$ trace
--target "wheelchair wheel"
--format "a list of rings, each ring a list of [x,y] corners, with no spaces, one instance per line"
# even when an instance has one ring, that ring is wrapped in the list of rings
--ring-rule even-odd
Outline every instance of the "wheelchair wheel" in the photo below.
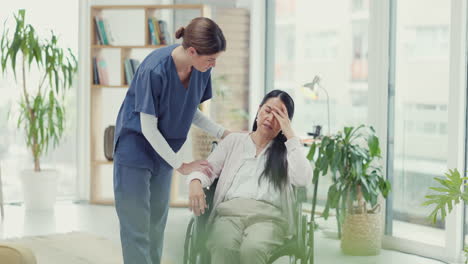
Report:
[[[185,239],[184,248],[184,252],[183,263],[186,264],[194,264],[196,260],[197,254],[195,244],[196,246],[196,233],[194,229],[195,229],[195,220],[196,219],[192,218],[189,223],[187,229]]]

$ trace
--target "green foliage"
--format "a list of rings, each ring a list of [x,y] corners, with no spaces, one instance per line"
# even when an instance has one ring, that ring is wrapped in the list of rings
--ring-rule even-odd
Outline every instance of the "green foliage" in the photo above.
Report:
[[[465,246],[464,250],[465,254],[465,264],[468,264],[468,246]]]
[[[468,183],[463,182],[468,180],[468,177],[461,177],[461,175],[457,169],[453,169],[445,173],[445,178],[441,178],[437,177],[434,178],[440,185],[436,187],[430,187],[430,189],[439,194],[425,195],[426,201],[421,205],[426,206],[434,204],[435,208],[434,209],[429,216],[430,221],[434,224],[436,223],[438,214],[443,221],[447,215],[447,214],[451,212],[454,206],[463,200],[466,203],[468,203],[468,189],[463,190],[463,185],[468,187]],[[464,246],[465,258],[465,264],[468,264],[468,246]]]
[[[332,185],[329,187],[327,199],[323,215],[326,220],[328,218],[330,209],[336,209],[340,216],[338,225],[340,226],[348,206],[354,201],[358,201],[359,205],[363,207],[364,201],[373,207],[377,205],[379,193],[386,198],[391,188],[390,183],[383,178],[381,166],[376,163],[381,157],[381,150],[379,146],[379,140],[373,128],[362,125],[358,127],[347,127],[333,136],[324,136],[320,143],[313,143],[309,151],[307,158],[315,163],[313,179],[315,184],[319,176],[330,174],[332,179]],[[363,208],[358,208],[357,213],[362,212]]]
[[[442,220],[445,219],[446,215],[452,211],[454,205],[458,204],[462,199],[466,204],[468,201],[468,191],[462,192],[462,185],[468,186],[468,184],[463,182],[468,179],[468,177],[462,177],[457,169],[454,169],[445,174],[446,178],[440,178],[436,177],[434,178],[440,185],[436,187],[430,187],[431,190],[439,194],[425,195],[426,201],[421,205],[426,206],[434,204],[436,206],[429,217],[432,223],[436,223],[438,214]]]
[[[15,16],[16,25],[12,35],[10,30],[4,26],[0,42],[0,66],[4,75],[10,69],[13,73],[17,84],[22,86],[22,95],[19,103],[20,111],[16,126],[25,130],[27,146],[31,149],[34,159],[36,172],[40,170],[39,160],[42,155],[46,153],[51,143],[56,147],[63,134],[65,113],[64,102],[65,91],[72,86],[72,82],[77,70],[77,61],[70,48],[66,51],[59,47],[57,37],[52,31],[49,39],[40,39],[33,26],[25,23],[25,10],[21,9]],[[27,72],[31,70],[32,63],[36,65],[41,76],[36,91],[27,86]],[[17,69],[19,65],[22,75],[22,83],[17,80]]]

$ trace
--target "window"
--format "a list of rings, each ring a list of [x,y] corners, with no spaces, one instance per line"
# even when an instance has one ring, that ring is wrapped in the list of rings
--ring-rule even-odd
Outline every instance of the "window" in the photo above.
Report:
[[[448,56],[449,50],[449,25],[433,25],[429,24],[427,25],[407,25],[402,33],[405,37],[402,48],[404,49],[403,53],[409,58],[414,59],[420,59],[443,58]]]
[[[267,8],[273,12],[274,23],[269,24],[268,32],[273,32],[274,38],[274,43],[267,43],[267,49],[271,49],[266,54],[274,54],[274,58],[269,58],[274,64],[274,72],[267,73],[268,78],[266,83],[273,83],[268,89],[280,89],[289,93],[294,98],[296,109],[293,121],[293,127],[299,136],[306,136],[308,132],[313,132],[316,125],[322,126],[322,133],[334,132],[342,130],[344,126],[355,126],[367,122],[367,107],[368,93],[367,76],[369,0],[349,0],[344,2],[340,0],[322,1],[296,0],[277,0],[267,2],[268,6],[274,4],[276,8]],[[315,75],[320,75],[322,87],[329,93],[330,109],[330,128],[327,119],[327,98],[323,90],[318,89],[318,97],[313,96],[310,92],[301,87],[306,83],[311,82]],[[329,177],[320,177],[319,199],[325,200],[329,184]]]
[[[449,57],[448,46],[450,35],[450,1],[434,0],[428,1],[418,0],[416,1],[396,1],[396,39],[390,41],[396,41],[395,90],[393,97],[395,114],[394,121],[394,127],[390,127],[394,134],[394,143],[388,147],[393,148],[394,158],[388,161],[389,166],[393,166],[393,213],[389,215],[392,232],[392,236],[443,247],[445,243],[445,223],[439,220],[435,226],[431,225],[427,218],[433,208],[420,206],[425,201],[424,196],[430,194],[429,189],[434,183],[433,177],[442,176],[446,170],[448,137],[447,132],[448,115],[447,110],[449,88]]]
[[[306,59],[312,59],[331,60],[335,59],[338,55],[338,37],[337,32],[329,31],[322,32],[310,32],[305,35],[305,42],[310,45],[305,46],[305,51],[304,51]]]
[[[308,132],[312,132],[315,125],[321,125],[327,132],[327,103],[325,94],[319,90],[317,98],[311,97],[309,92],[303,89],[302,85],[312,80],[315,75],[320,75],[322,79],[322,86],[328,91],[330,98],[330,128],[331,132],[341,129],[346,125],[356,125],[367,121],[367,57],[368,35],[368,1],[349,1],[345,4],[338,0],[322,2],[318,1],[298,1],[276,0],[275,22],[272,29],[275,36],[274,51],[274,74],[272,74],[273,84],[269,89],[280,89],[289,92],[295,100],[297,110],[293,124],[297,132],[304,136]],[[314,17],[310,15],[310,10],[321,10],[314,13]]]
[[[4,196],[5,202],[22,201],[22,193],[18,177],[21,170],[34,168],[30,152],[26,147],[23,131],[18,131],[16,127],[17,105],[19,93],[10,70],[6,75],[0,78],[0,123],[0,159],[2,174]],[[69,48],[78,56],[78,0],[72,1],[49,0],[35,1],[30,1],[23,1],[3,2],[0,11],[0,20],[2,24],[7,18],[7,24],[10,28],[14,23],[14,15],[18,9],[26,9],[26,21],[34,26],[41,36],[46,37],[52,29],[57,36],[63,48]],[[69,91],[66,103],[66,130],[58,149],[50,150],[48,154],[41,159],[41,168],[53,168],[59,171],[60,175],[58,182],[58,199],[75,198],[76,188],[77,167],[76,156],[76,126],[77,122],[76,99],[76,87],[72,87]],[[39,76],[33,72],[28,78],[31,82]],[[53,6],[54,9],[44,9],[44,6]],[[11,109],[11,118],[7,119],[7,114]]]

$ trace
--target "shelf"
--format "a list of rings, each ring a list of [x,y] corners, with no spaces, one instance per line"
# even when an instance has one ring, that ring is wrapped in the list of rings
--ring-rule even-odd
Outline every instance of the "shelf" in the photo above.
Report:
[[[92,165],[112,165],[113,163],[113,161],[103,160],[95,160],[91,162],[94,164]]]
[[[91,199],[90,203],[92,204],[99,205],[115,205],[115,201],[112,199],[101,199],[93,198],[95,199]]]
[[[127,88],[130,86],[126,85],[97,85],[93,84],[92,86],[91,84],[91,88],[95,89],[102,88]]]
[[[111,9],[109,10],[116,9],[177,9],[201,9],[205,8],[205,6],[200,4],[184,4],[180,5],[101,5],[91,6],[91,9],[97,10],[104,9]]]
[[[133,45],[128,46],[124,45],[99,45],[95,44],[90,46],[93,48],[98,49],[154,49],[164,47],[168,45],[137,45],[131,46]]]
[[[203,17],[210,17],[210,7],[202,4],[183,4],[181,5],[95,5],[89,7],[89,44],[88,44],[90,56],[88,62],[90,66],[88,70],[90,98],[90,159],[90,200],[91,204],[97,204],[110,205],[114,204],[114,200],[107,194],[103,196],[103,191],[109,188],[107,181],[112,178],[111,170],[114,162],[106,160],[103,155],[103,135],[104,113],[106,109],[103,104],[108,102],[102,98],[102,94],[110,88],[115,89],[121,89],[118,91],[126,92],[130,85],[126,83],[125,60],[129,59],[133,56],[140,56],[144,53],[164,47],[169,45],[152,45],[149,26],[147,21],[151,16],[168,15],[167,19],[178,17],[180,11],[188,10],[187,15],[193,16],[196,10]],[[105,18],[107,14],[111,15],[111,13],[121,15],[123,19],[135,19],[138,12],[139,19],[133,24],[145,33],[133,43],[119,41],[113,42],[117,45],[102,45],[98,43],[100,27],[96,27],[96,16]],[[94,69],[95,57],[109,55],[106,53],[112,53],[113,58],[111,66],[107,61],[107,72],[102,72],[109,80],[113,80],[113,85],[94,84]],[[179,198],[178,181],[173,181],[171,188],[171,197],[170,206],[187,207],[188,201]],[[120,21],[119,25],[123,26],[126,21]],[[132,30],[124,26],[121,30]],[[173,34],[174,28],[168,33]],[[115,111],[113,108],[107,111]],[[129,17],[124,16],[129,13]]]

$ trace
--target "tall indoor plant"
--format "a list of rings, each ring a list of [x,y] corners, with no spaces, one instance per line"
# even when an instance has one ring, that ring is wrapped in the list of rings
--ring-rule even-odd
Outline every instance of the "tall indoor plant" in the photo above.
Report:
[[[379,209],[380,205],[378,199],[380,194],[386,198],[391,188],[389,182],[383,177],[381,165],[377,162],[381,157],[381,150],[379,146],[379,140],[373,128],[362,125],[358,127],[346,127],[335,135],[323,137],[320,142],[312,144],[307,158],[315,162],[314,177],[314,182],[318,181],[319,175],[331,175],[332,183],[328,190],[327,200],[323,214],[324,218],[328,218],[330,209],[335,209],[338,226],[338,232],[342,241],[341,245],[344,253],[355,255],[374,255],[379,253],[382,234],[381,230]]]
[[[0,58],[2,73],[12,71],[19,89],[21,90],[19,104],[19,115],[17,121],[17,126],[25,131],[26,144],[31,152],[35,168],[31,171],[24,171],[21,175],[23,183],[26,207],[37,209],[50,209],[55,199],[57,175],[56,171],[41,170],[40,158],[48,151],[50,145],[57,146],[63,134],[65,113],[64,101],[66,92],[71,86],[77,70],[77,60],[70,49],[64,50],[59,46],[57,37],[52,31],[49,38],[40,38],[32,25],[25,23],[25,10],[21,9],[14,17],[16,24],[10,35],[10,29],[4,26],[0,42],[1,53]],[[31,83],[29,77],[32,72],[38,73],[40,77],[37,83]],[[46,190],[41,190],[39,186],[45,183]],[[18,79],[17,71],[19,67],[21,76]],[[37,192],[37,197],[32,196]]]
[[[440,215],[441,220],[444,220],[447,214],[451,212],[454,206],[462,201],[466,204],[468,204],[468,189],[465,187],[464,191],[462,186],[468,186],[468,177],[462,177],[457,169],[453,169],[455,170],[450,170],[446,173],[444,178],[435,177],[434,179],[439,183],[439,186],[430,188],[434,193],[430,195],[425,196],[426,200],[423,204],[423,206],[435,205],[434,209],[429,216],[430,220],[434,225],[437,221],[437,216]],[[468,246],[464,247],[465,257],[465,263],[468,263]]]

